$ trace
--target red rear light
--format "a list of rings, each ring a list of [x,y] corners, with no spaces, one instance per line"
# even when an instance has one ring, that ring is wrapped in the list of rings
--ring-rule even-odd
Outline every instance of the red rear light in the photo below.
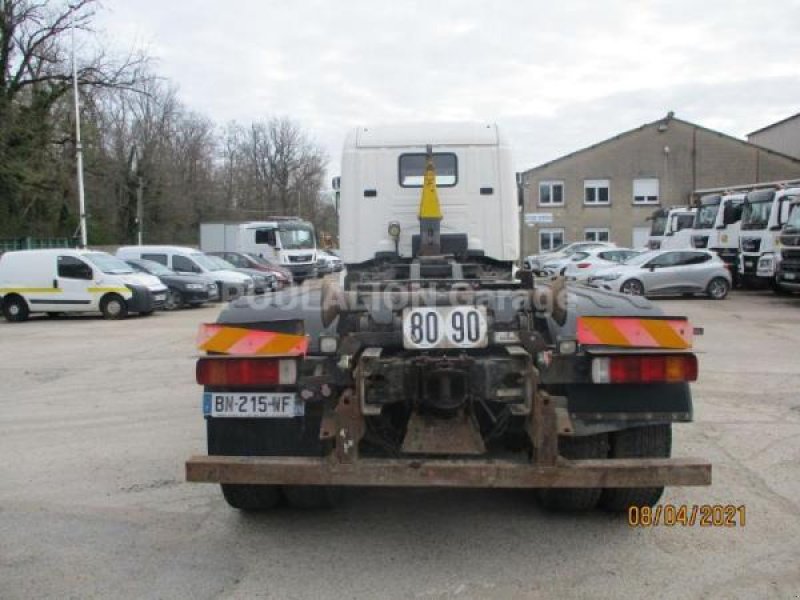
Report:
[[[581,269],[586,268],[588,268],[592,266],[591,263],[579,263],[578,265],[577,263],[577,268]]]
[[[236,386],[249,387],[265,385],[291,385],[296,383],[297,377],[297,361],[290,359],[235,358],[202,358],[197,361],[196,372],[196,379],[198,384],[209,386]]]
[[[696,355],[687,353],[674,355],[633,355],[607,356],[594,358],[592,362],[592,379],[594,383],[646,383],[669,382],[696,381],[698,373],[698,365]]]

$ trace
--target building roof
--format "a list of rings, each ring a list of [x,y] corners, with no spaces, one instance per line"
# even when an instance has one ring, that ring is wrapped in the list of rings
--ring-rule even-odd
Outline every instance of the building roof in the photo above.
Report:
[[[763,127],[759,129],[747,134],[748,139],[751,136],[761,133],[765,131],[783,124],[798,118],[800,118],[800,112]]]
[[[640,126],[623,132],[612,137],[541,164],[526,170],[525,173],[533,171],[573,157],[580,154],[593,150],[601,146],[611,142],[616,141],[651,127],[659,125],[668,125],[671,120],[694,128],[749,147],[756,148],[761,151],[787,159],[800,164],[800,159],[741,139],[736,137],[707,128],[685,120],[674,117],[674,113],[670,112],[664,117],[652,122],[646,123]]]

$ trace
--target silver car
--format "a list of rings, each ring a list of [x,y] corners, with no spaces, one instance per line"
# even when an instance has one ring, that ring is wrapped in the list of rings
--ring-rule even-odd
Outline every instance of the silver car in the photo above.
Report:
[[[642,253],[620,265],[606,268],[591,276],[587,283],[592,286],[628,294],[649,296],[685,294],[706,294],[713,299],[721,300],[726,297],[730,289],[732,281],[731,275],[726,265],[713,251],[698,250],[655,250]]]

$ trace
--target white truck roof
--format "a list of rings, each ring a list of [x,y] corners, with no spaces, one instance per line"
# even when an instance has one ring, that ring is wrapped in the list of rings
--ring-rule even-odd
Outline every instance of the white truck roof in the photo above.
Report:
[[[418,146],[422,148],[433,141],[438,146],[452,145],[457,146],[484,145],[500,145],[503,141],[496,125],[487,123],[419,123],[417,124],[362,126],[350,132],[345,141],[345,149],[352,148],[387,147],[409,147]]]

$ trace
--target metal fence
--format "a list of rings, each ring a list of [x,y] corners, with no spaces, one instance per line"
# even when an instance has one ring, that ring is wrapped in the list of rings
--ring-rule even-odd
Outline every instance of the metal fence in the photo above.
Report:
[[[42,238],[22,237],[20,238],[0,238],[0,253],[7,251],[34,249],[57,248],[72,248],[77,247],[78,243],[77,238]]]

